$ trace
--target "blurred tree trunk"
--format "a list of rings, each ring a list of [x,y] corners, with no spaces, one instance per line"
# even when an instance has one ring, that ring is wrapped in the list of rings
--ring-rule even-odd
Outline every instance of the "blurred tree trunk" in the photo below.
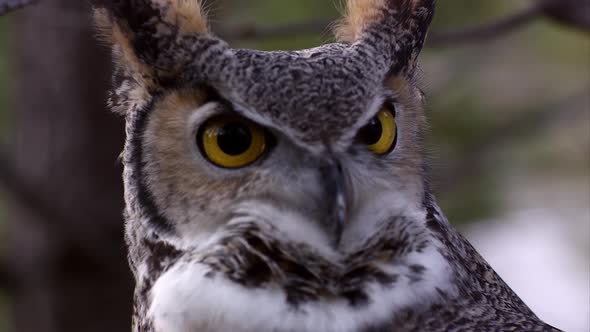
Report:
[[[16,117],[16,166],[20,175],[45,207],[20,205],[14,208],[10,228],[9,253],[20,277],[20,287],[15,291],[13,313],[16,332],[32,331],[51,332],[105,332],[130,331],[132,283],[123,242],[122,197],[121,171],[117,158],[123,143],[123,121],[104,109],[110,73],[108,52],[95,41],[88,1],[70,0],[45,0],[15,15],[14,38],[16,69],[14,102]],[[43,209],[53,213],[38,213]]]

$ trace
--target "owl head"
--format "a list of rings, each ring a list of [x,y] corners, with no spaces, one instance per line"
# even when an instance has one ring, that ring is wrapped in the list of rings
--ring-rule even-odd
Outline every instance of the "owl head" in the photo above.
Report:
[[[127,140],[123,156],[127,228],[130,262],[138,284],[136,294],[136,327],[147,326],[164,331],[256,331],[260,330],[329,331],[353,331],[391,317],[391,312],[420,302],[423,297],[442,289],[439,270],[447,268],[428,230],[424,202],[429,196],[423,176],[421,144],[424,130],[423,97],[414,80],[417,60],[433,15],[434,0],[348,0],[346,14],[336,29],[336,43],[299,51],[261,51],[233,48],[210,31],[199,0],[103,0],[95,2],[95,16],[102,36],[112,45],[116,68],[110,104],[114,111],[125,115]]]

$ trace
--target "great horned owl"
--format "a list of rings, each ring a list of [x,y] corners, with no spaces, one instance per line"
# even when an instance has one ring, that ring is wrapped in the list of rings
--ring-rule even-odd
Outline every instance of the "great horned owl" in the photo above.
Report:
[[[368,331],[555,331],[535,316],[459,233],[447,222],[428,188],[421,145],[425,129],[423,98],[414,80],[416,62],[434,12],[434,0],[348,0],[346,15],[337,29],[337,42],[308,50],[267,52],[232,48],[210,32],[199,0],[103,0],[95,2],[95,16],[102,35],[112,44],[116,68],[110,106],[126,117],[127,138],[123,155],[126,208],[125,212],[130,264],[136,279],[134,330],[176,332],[214,331],[341,332]]]

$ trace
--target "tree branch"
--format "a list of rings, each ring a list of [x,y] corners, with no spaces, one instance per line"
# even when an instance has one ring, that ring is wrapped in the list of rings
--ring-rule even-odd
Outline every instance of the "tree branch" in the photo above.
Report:
[[[427,45],[435,47],[445,47],[466,44],[487,42],[501,37],[528,24],[537,19],[547,17],[561,24],[581,29],[590,32],[590,2],[574,0],[538,0],[528,7],[496,21],[478,26],[445,32],[432,32]],[[227,40],[273,39],[283,38],[300,34],[304,35],[315,34],[321,31],[325,31],[333,22],[329,20],[316,20],[267,27],[261,27],[251,23],[243,24],[220,30],[220,36]]]
[[[536,19],[540,18],[545,6],[544,2],[538,0],[538,2],[523,10],[495,22],[474,27],[462,29],[454,31],[433,33],[428,41],[428,45],[438,47],[471,43],[483,43],[500,37],[509,33],[514,30],[518,29]]]
[[[546,1],[544,12],[545,15],[559,23],[586,31],[590,31],[590,1],[570,0],[562,0],[560,1]]]
[[[429,41],[429,45],[436,47],[440,47],[472,43],[478,43],[487,42],[505,35],[530,23],[535,20],[543,17],[547,17],[561,24],[578,28],[583,30],[590,31],[590,2],[574,0],[538,0],[529,7],[522,10],[495,22],[475,27],[455,31],[434,33]]]
[[[0,0],[0,16],[1,16],[15,10],[37,2],[37,0]]]
[[[536,0],[531,6],[502,19],[484,25],[445,32],[432,32],[428,45],[435,47],[446,47],[464,44],[481,43],[496,39],[522,27],[535,20],[543,17],[547,17],[558,23],[590,32],[590,2],[575,0]],[[219,35],[224,39],[229,41],[259,39],[270,39],[283,38],[296,35],[307,35],[316,34],[321,31],[326,31],[333,21],[324,19],[322,20],[313,20],[266,27],[258,26],[253,23],[246,23],[227,28],[218,27]],[[39,0],[0,0],[0,16],[12,11],[37,2]]]

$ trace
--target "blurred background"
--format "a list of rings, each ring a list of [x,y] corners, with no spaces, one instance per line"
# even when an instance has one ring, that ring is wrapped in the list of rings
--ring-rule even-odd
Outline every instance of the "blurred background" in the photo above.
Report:
[[[428,45],[422,55],[420,81],[427,95],[431,129],[428,147],[431,163],[431,177],[438,197],[451,222],[463,232],[490,263],[543,320],[567,331],[590,331],[590,2],[573,0],[544,1],[506,0],[489,1],[451,0],[440,2]],[[129,331],[131,313],[132,279],[127,267],[123,239],[121,166],[117,159],[124,140],[123,119],[105,110],[105,103],[110,73],[109,51],[94,41],[87,0],[39,0],[34,5],[0,16],[0,332],[47,331]],[[328,24],[339,16],[342,7],[331,0],[209,0],[208,4],[214,30],[237,46],[266,49],[295,49],[311,47],[331,40]]]

